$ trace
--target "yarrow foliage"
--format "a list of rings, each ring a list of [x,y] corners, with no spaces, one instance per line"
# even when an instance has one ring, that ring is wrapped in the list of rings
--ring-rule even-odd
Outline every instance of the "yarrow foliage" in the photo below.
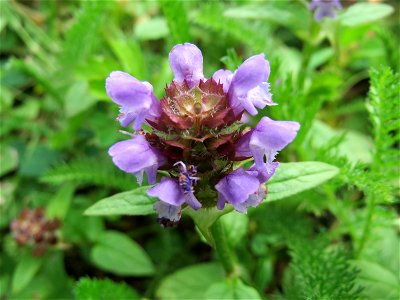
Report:
[[[314,16],[315,20],[319,21],[324,18],[328,17],[329,18],[335,18],[336,14],[335,9],[339,9],[343,8],[339,0],[312,0],[312,1],[309,6],[310,11],[315,9],[315,13]]]
[[[131,139],[117,143],[110,148],[109,152],[116,166],[126,172],[134,174],[141,183],[145,171],[150,184],[156,183],[157,170],[165,170],[170,176],[163,177],[159,183],[148,190],[148,195],[159,198],[154,207],[158,214],[160,223],[164,226],[172,225],[180,219],[182,207],[189,206],[194,210],[210,207],[221,209],[229,202],[238,212],[246,212],[248,207],[257,205],[268,195],[265,184],[274,173],[280,163],[274,161],[276,154],[294,140],[300,126],[297,122],[285,121],[276,121],[264,116],[253,129],[247,129],[241,121],[244,112],[255,115],[264,107],[274,105],[267,81],[270,73],[270,66],[263,54],[253,56],[242,63],[234,73],[228,70],[217,70],[211,78],[205,78],[203,72],[203,59],[201,51],[193,44],[186,43],[174,46],[169,55],[169,62],[175,78],[165,89],[165,95],[159,102],[155,96],[151,85],[147,82],[142,82],[128,74],[118,71],[112,72],[106,81],[106,90],[111,99],[120,106],[120,114],[118,118],[122,126],[132,126],[135,131]],[[255,163],[247,171],[243,168],[234,169],[235,163],[252,158]],[[140,129],[144,122],[152,129],[148,131]]]

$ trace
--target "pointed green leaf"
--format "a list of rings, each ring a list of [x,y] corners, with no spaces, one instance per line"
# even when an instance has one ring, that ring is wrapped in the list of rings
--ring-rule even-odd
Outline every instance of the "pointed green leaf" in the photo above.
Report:
[[[262,299],[257,291],[253,288],[244,284],[240,279],[228,279],[221,282],[216,282],[207,290],[205,294],[205,298],[210,300],[215,299],[227,299],[231,300],[248,299],[254,299],[252,300]]]
[[[31,253],[26,253],[20,260],[13,274],[12,283],[12,289],[13,293],[17,293],[25,288],[31,281],[35,275],[38,271],[43,262],[43,258],[39,257],[32,256]]]
[[[101,200],[97,202],[86,210],[84,214],[87,215],[99,216],[102,215],[146,215],[154,213],[153,208],[153,204],[158,200],[155,198],[153,198],[147,195],[146,192],[151,186],[144,186],[133,190],[121,193],[116,194],[112,196]]]
[[[321,162],[298,162],[294,163],[281,163],[275,174],[267,184],[268,192],[266,202],[278,200],[294,195],[315,187],[332,178],[338,174],[339,170],[337,167]]]
[[[95,265],[104,270],[123,276],[139,276],[152,275],[154,272],[154,266],[146,252],[138,244],[122,233],[112,231],[108,231],[100,236],[97,243],[91,251],[91,259]]]
[[[339,19],[344,25],[351,26],[355,26],[359,25],[378,20],[387,16],[391,14],[394,10],[392,6],[386,4],[380,3],[356,3],[348,8],[347,11],[340,16]]]
[[[157,298],[162,299],[204,299],[205,293],[210,286],[216,282],[223,280],[224,276],[223,268],[218,263],[205,263],[191,266],[181,269],[166,277],[161,283],[156,292]]]

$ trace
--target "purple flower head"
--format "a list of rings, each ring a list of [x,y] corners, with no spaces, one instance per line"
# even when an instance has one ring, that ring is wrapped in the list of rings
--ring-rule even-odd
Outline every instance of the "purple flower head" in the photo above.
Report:
[[[326,17],[331,18],[335,18],[336,16],[335,8],[338,9],[342,8],[342,7],[339,0],[312,0],[312,1],[309,6],[309,10],[314,10],[315,8],[315,12],[314,16],[315,20],[320,21],[321,19]]]
[[[146,172],[149,184],[154,184],[156,180],[157,169],[166,163],[167,161],[164,155],[158,150],[152,147],[143,135],[137,134],[131,139],[119,142],[118,142],[111,147],[108,152],[112,159],[115,165],[125,172],[134,174],[141,185],[143,178],[143,173]]]
[[[281,150],[294,139],[299,128],[299,124],[295,122],[277,121],[264,117],[255,128],[247,132],[243,121],[246,116],[257,114],[257,109],[261,109],[268,105],[274,105],[268,81],[270,70],[270,66],[263,53],[253,56],[244,61],[234,72],[222,69],[215,72],[211,78],[205,78],[203,72],[203,57],[199,48],[192,44],[187,43],[174,46],[169,55],[169,63],[175,79],[166,86],[164,96],[158,101],[154,95],[152,87],[149,83],[140,81],[123,72],[112,72],[106,81],[107,94],[120,106],[119,120],[122,126],[133,124],[133,128],[138,131],[144,121],[148,126],[130,139],[117,143],[110,148],[109,153],[117,166],[124,171],[136,175],[140,183],[145,171],[150,184],[156,183],[157,168],[162,167],[169,177],[163,177],[161,182],[148,190],[147,194],[160,200],[153,206],[158,215],[158,220],[163,227],[175,224],[180,218],[182,209],[188,207],[195,210],[214,207],[221,209],[229,202],[237,211],[246,212],[248,207],[257,205],[266,197],[267,191],[265,184],[274,173],[279,164],[273,161],[277,152]],[[242,168],[235,170],[235,162],[247,159],[253,157],[255,164],[247,171]]]
[[[245,213],[250,206],[255,207],[266,197],[266,188],[264,183],[273,175],[278,164],[273,164],[271,170],[267,173],[263,173],[254,169],[250,169],[246,171],[242,168],[237,169],[220,180],[215,187],[218,192],[218,200],[217,205],[218,209],[223,209],[226,203],[229,202],[239,212]]]
[[[153,89],[150,83],[140,81],[126,73],[118,71],[113,71],[106,80],[106,90],[108,95],[114,102],[120,106],[120,114],[118,118],[121,125],[125,127],[129,125],[133,122],[133,128],[136,130],[140,129],[142,124],[145,119],[153,119],[160,115],[160,105],[153,93]]]
[[[276,154],[294,140],[300,127],[300,124],[296,122],[286,121],[275,121],[267,117],[263,117],[254,129],[243,135],[236,145],[236,157],[254,157],[255,165],[258,170],[269,170],[272,163],[275,158]],[[266,165],[264,161],[264,157],[266,157]]]

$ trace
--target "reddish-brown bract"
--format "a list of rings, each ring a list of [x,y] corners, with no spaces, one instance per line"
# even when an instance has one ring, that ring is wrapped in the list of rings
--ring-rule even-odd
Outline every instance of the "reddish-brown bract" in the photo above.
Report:
[[[215,160],[226,158],[233,161],[234,149],[233,145],[242,134],[238,128],[234,128],[235,123],[240,120],[241,114],[236,116],[229,104],[225,93],[224,93],[222,84],[218,83],[212,78],[205,80],[200,80],[198,85],[190,89],[185,80],[181,85],[174,81],[165,88],[166,94],[160,101],[162,112],[160,116],[154,121],[147,120],[150,125],[153,129],[153,133],[146,133],[145,136],[152,146],[161,149],[168,157],[171,161],[171,164],[181,160],[197,165],[202,169],[201,165],[207,164],[207,166],[215,165]]]

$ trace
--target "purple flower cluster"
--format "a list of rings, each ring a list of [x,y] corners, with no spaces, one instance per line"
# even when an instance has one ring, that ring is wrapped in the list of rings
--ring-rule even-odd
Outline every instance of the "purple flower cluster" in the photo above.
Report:
[[[336,14],[335,9],[339,9],[342,8],[341,4],[339,0],[312,0],[312,1],[309,6],[309,10],[315,10],[314,18],[318,21],[326,17],[331,18],[335,18]]]
[[[153,209],[157,211],[160,224],[167,226],[176,222],[180,219],[182,207],[189,206],[194,210],[210,207],[221,209],[229,202],[237,211],[245,213],[250,206],[256,207],[268,194],[265,184],[274,173],[280,163],[274,161],[276,154],[294,140],[300,126],[297,122],[276,121],[264,116],[252,130],[245,129],[241,119],[244,112],[255,115],[266,106],[274,105],[267,81],[270,73],[270,66],[263,53],[248,58],[234,73],[228,70],[219,70],[209,79],[205,78],[203,72],[203,59],[201,51],[193,44],[186,43],[174,46],[169,56],[169,62],[175,79],[166,87],[166,95],[159,101],[155,96],[151,85],[147,82],[141,82],[128,74],[117,71],[112,72],[106,81],[106,90],[111,99],[120,106],[120,114],[118,118],[122,126],[132,126],[135,131],[131,139],[119,142],[112,146],[109,151],[114,163],[123,171],[134,174],[141,185],[144,171],[150,184],[156,183],[157,170],[161,169],[169,173],[169,177],[163,177],[159,183],[148,190],[148,195],[159,198]],[[254,165],[247,170],[241,167],[235,170],[233,163],[254,158]],[[141,127],[144,122],[152,129],[146,132]]]

